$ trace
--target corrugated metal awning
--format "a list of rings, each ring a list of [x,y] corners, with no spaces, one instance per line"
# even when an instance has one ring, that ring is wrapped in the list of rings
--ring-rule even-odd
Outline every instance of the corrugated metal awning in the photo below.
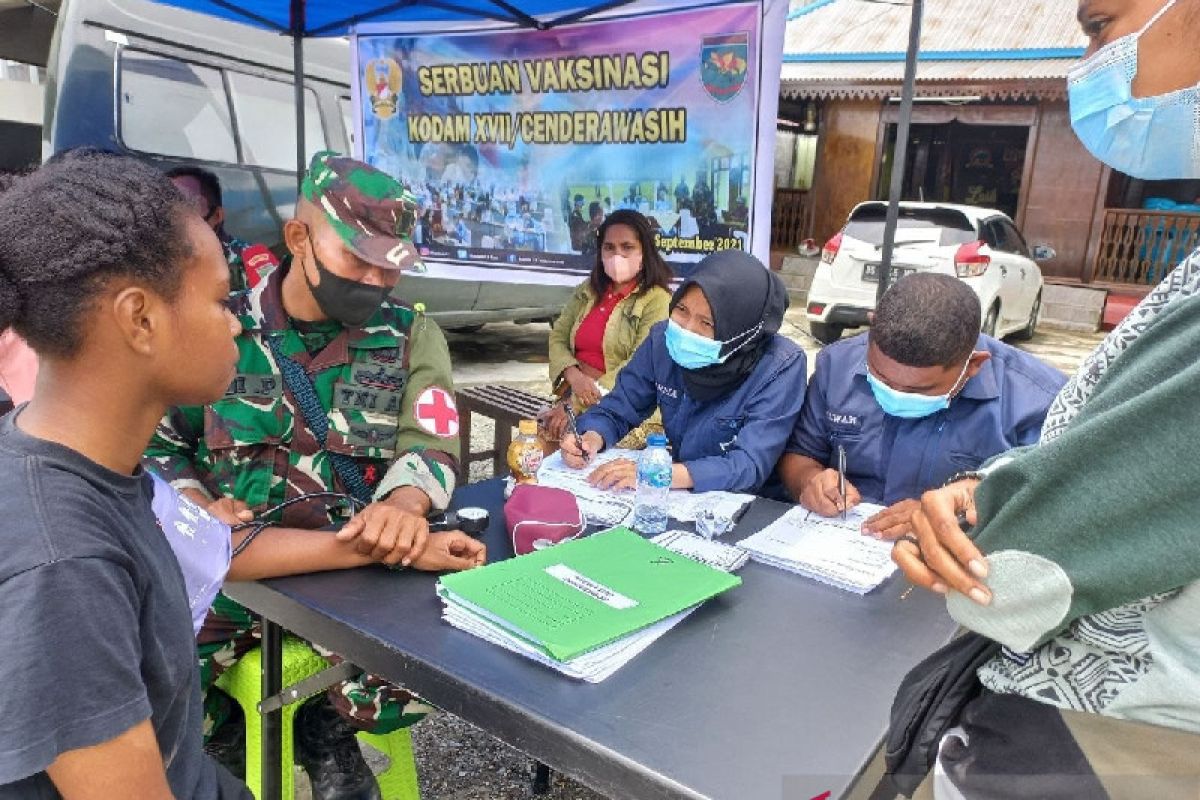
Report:
[[[1069,4],[1039,0],[938,0],[925,10],[917,72],[918,96],[979,95],[992,99],[1063,98],[1067,72],[1083,53],[1087,43]],[[781,93],[789,97],[885,97],[900,93],[912,6],[907,3],[878,0],[803,0],[793,4],[785,36]]]
[[[1035,60],[951,60],[919,63],[917,73],[917,96],[946,96],[962,94],[978,94],[988,99],[1048,98],[1059,99],[1065,96],[1065,77],[1074,59],[1039,59]],[[814,63],[785,63],[782,68],[780,91],[783,96],[821,98],[842,97],[883,98],[899,94],[904,68],[903,62],[818,62]]]
[[[974,51],[989,52],[1073,49],[1080,51],[1088,44],[1075,17],[1075,3],[1040,0],[939,0],[926,7],[922,29],[921,51]],[[908,3],[873,0],[816,0],[792,7],[785,35],[785,54],[828,55],[835,56],[851,53],[903,53],[907,45],[911,8]]]

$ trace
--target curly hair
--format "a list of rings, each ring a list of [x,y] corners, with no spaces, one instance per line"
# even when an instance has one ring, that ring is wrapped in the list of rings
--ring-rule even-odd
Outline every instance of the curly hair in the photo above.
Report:
[[[111,280],[122,279],[141,282],[169,300],[174,300],[182,279],[181,263],[193,255],[186,229],[187,215],[199,217],[176,187],[157,170],[133,158],[92,149],[79,149],[59,156],[29,174],[17,178],[0,197],[0,331],[11,326],[40,354],[55,357],[75,356],[85,336],[85,318],[95,300]]]
[[[903,277],[889,287],[877,305],[868,338],[885,355],[901,364],[912,367],[959,367],[975,347],[980,331],[980,300],[966,283],[949,275],[930,273],[915,273]]]
[[[597,230],[597,246],[594,265],[589,275],[589,283],[597,297],[602,297],[612,283],[604,270],[602,253],[604,238],[608,229],[613,225],[620,224],[627,226],[635,232],[642,249],[642,269],[637,292],[643,292],[655,286],[666,289],[669,285],[672,277],[672,271],[663,259],[657,248],[653,231],[647,218],[636,210],[620,209],[607,216]]]
[[[164,173],[169,180],[178,177],[190,177],[197,181],[202,195],[208,206],[208,214],[211,215],[214,210],[223,206],[222,190],[219,179],[216,174],[209,170],[193,165],[183,165],[168,170]]]

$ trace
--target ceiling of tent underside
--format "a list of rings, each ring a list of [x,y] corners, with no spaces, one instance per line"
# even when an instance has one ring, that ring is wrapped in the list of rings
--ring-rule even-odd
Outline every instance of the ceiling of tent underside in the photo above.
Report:
[[[631,0],[599,0],[592,2],[552,0],[404,0],[389,2],[378,0],[307,0],[304,5],[303,33],[310,36],[344,35],[355,25],[363,23],[454,23],[487,20],[527,27],[548,27],[572,21],[600,10],[626,5]],[[157,0],[167,4],[222,18],[280,31],[295,31],[292,4],[289,0],[266,0],[262,2],[237,2],[233,0]]]

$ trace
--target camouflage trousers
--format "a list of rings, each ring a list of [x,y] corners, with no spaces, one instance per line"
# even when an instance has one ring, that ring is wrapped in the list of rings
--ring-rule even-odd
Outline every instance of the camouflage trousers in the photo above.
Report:
[[[214,686],[215,681],[245,654],[261,644],[261,620],[257,615],[223,595],[218,594],[197,638],[201,689],[204,694],[204,735],[206,740],[229,716],[232,709],[230,698]],[[435,710],[408,692],[375,676],[365,673],[354,679],[331,687],[327,692],[336,712],[357,729],[377,734],[385,734],[414,724]],[[310,643],[317,652],[332,664],[340,663],[343,659],[317,645]]]

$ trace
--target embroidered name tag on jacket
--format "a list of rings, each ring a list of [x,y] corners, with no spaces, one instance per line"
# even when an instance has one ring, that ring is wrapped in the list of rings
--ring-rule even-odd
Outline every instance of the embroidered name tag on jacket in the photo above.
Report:
[[[827,421],[833,426],[839,428],[848,428],[858,431],[862,426],[862,420],[858,415],[846,414],[826,410],[826,415]]]
[[[234,378],[226,392],[226,397],[275,398],[281,398],[283,394],[282,380],[281,376],[274,374],[239,374]]]

